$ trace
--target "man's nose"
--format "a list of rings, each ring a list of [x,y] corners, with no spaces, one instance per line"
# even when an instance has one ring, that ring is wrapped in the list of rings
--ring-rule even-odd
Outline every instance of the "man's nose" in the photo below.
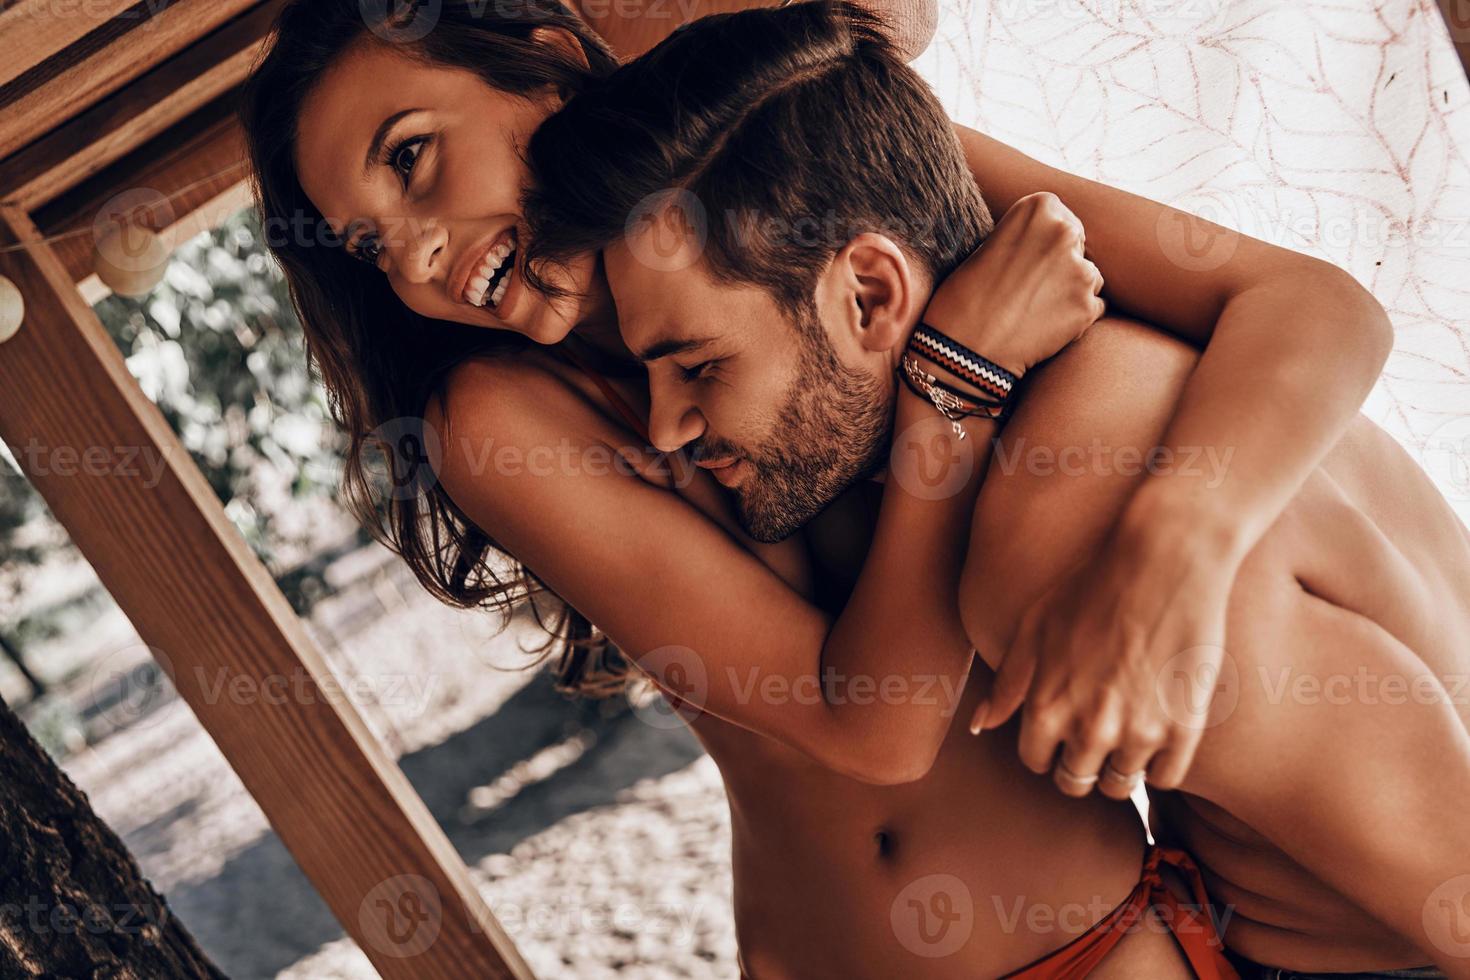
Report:
[[[653,385],[650,390],[651,403],[650,408],[649,435],[654,448],[665,453],[676,452],[705,433],[706,423],[697,406],[689,399],[680,397],[669,390],[667,386]]]
[[[400,223],[401,246],[394,257],[397,274],[405,281],[416,285],[429,282],[448,273],[447,264],[449,259],[445,249],[448,239],[447,229],[437,221],[409,218]]]

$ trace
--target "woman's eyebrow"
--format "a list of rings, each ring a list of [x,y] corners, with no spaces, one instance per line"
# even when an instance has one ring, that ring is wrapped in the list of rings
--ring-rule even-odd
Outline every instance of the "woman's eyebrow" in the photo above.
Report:
[[[380,123],[371,140],[364,158],[363,174],[366,176],[379,156],[383,144],[388,134],[396,123],[405,116],[425,110],[421,107],[416,107],[398,111],[388,116]]]

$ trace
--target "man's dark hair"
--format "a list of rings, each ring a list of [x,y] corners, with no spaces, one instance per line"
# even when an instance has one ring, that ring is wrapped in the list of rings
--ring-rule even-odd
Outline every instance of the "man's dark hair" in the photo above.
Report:
[[[707,236],[702,257],[716,281],[763,286],[791,313],[809,307],[820,271],[851,238],[864,231],[884,232],[929,270],[936,284],[982,242],[993,222],[966,165],[957,136],[930,88],[902,59],[874,14],[839,0],[814,1],[701,18],[577,95],[538,129],[527,148],[533,181],[523,208],[531,230],[527,253],[528,280],[551,294],[561,292],[538,273],[616,242],[659,196],[674,192],[702,207]]]

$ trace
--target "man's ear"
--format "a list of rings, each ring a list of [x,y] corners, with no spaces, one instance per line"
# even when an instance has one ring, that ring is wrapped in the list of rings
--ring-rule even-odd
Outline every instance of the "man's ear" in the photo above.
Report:
[[[906,342],[927,300],[922,279],[905,253],[890,237],[865,231],[851,240],[836,254],[823,277],[822,289],[838,318],[834,325],[847,331],[864,350],[877,353],[894,351]]]
[[[550,46],[577,63],[585,69],[590,67],[586,54],[579,41],[573,33],[563,27],[539,26],[531,30],[530,37],[533,43]]]

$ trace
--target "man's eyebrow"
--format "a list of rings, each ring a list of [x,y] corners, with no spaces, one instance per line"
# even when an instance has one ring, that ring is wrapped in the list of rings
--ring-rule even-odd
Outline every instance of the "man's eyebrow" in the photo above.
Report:
[[[638,361],[646,363],[676,354],[685,353],[705,347],[712,342],[712,338],[692,338],[688,339],[666,338],[655,342],[640,352],[634,350],[633,355]]]
[[[395,113],[385,118],[375,131],[364,159],[364,175],[367,175],[378,158],[387,135],[394,125],[402,118],[416,112],[425,111],[421,108],[408,108]]]

